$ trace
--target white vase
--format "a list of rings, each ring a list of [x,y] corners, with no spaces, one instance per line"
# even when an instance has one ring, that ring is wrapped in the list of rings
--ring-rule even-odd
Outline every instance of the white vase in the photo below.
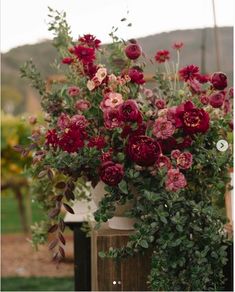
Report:
[[[115,204],[116,209],[113,218],[112,218],[108,220],[108,224],[109,228],[117,230],[134,230],[134,224],[136,221],[135,219],[131,218],[125,216],[125,213],[132,208],[133,204],[134,203],[130,201],[124,205],[121,205]],[[99,182],[96,186],[95,188],[91,188],[91,191],[92,197],[97,207],[99,206],[99,203],[104,196],[106,192],[104,188],[105,186],[104,182]]]

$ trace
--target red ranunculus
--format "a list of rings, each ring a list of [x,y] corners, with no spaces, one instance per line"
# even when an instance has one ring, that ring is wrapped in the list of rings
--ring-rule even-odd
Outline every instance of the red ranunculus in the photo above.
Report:
[[[135,101],[133,100],[127,100],[119,106],[119,110],[121,118],[124,122],[138,122],[139,124],[143,121],[142,120],[141,114]]]
[[[160,144],[151,138],[147,136],[142,135],[140,136],[131,136],[128,141],[127,148],[126,147],[127,154],[133,162],[134,162],[138,165],[143,166],[149,166],[154,165],[158,158],[161,152]]]
[[[89,48],[84,46],[82,46],[79,45],[74,47],[74,53],[77,57],[83,64],[87,64],[92,63],[95,59],[95,50],[93,48]]]
[[[190,65],[185,67],[180,70],[179,69],[179,74],[181,78],[185,81],[191,80],[197,77],[199,73],[199,67],[194,65]]]
[[[132,60],[134,60],[138,58],[139,58],[142,53],[142,50],[140,46],[136,43],[131,43],[133,44],[129,44],[125,49],[125,53],[128,58]]]
[[[226,88],[227,86],[227,77],[224,73],[220,72],[216,72],[212,75],[211,80],[211,82],[214,88],[220,90],[222,90]]]
[[[225,93],[223,92],[216,92],[209,96],[209,102],[211,106],[215,108],[219,108],[223,105],[225,98]]]
[[[111,161],[106,161],[108,162],[104,162],[101,166],[100,173],[100,179],[106,184],[110,186],[116,186],[122,179],[124,175],[124,170],[122,165]]]
[[[139,84],[143,84],[145,83],[144,76],[143,72],[137,67],[134,67],[129,69],[128,74],[132,82],[141,85]]]
[[[82,45],[87,45],[89,47],[97,49],[101,46],[100,45],[101,41],[97,39],[96,38],[96,37],[90,34],[88,34],[84,35],[85,36],[79,38],[80,43],[84,44]]]
[[[155,60],[159,63],[163,63],[168,60],[170,59],[170,54],[168,50],[161,50],[157,52],[155,56]]]
[[[176,111],[176,116],[181,120],[183,129],[184,129],[185,133],[191,134],[198,133],[204,133],[208,130],[210,118],[208,113],[202,109],[196,108],[194,104],[190,101],[187,101],[187,102],[183,104],[183,110],[181,104]]]

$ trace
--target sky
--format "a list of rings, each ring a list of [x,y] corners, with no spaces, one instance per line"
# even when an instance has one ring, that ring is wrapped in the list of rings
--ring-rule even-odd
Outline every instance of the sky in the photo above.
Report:
[[[110,42],[109,34],[111,30],[112,26],[119,26],[119,34],[122,38],[127,39],[180,29],[185,29],[211,27],[214,25],[212,4],[212,0],[1,0],[1,52],[6,52],[12,48],[26,44],[32,44],[47,39],[52,39],[52,34],[47,29],[47,24],[49,20],[47,16],[49,6],[60,11],[62,10],[67,13],[67,20],[71,27],[73,37],[76,38],[80,35],[88,33],[95,35],[104,43]],[[215,0],[217,26],[232,26],[234,23],[234,0]],[[127,16],[129,10],[128,21],[132,23],[132,27],[126,27],[119,20]]]

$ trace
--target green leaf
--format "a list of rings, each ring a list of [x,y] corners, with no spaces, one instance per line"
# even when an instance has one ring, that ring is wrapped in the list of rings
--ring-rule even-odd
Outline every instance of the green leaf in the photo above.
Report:
[[[128,194],[128,189],[126,181],[122,180],[118,185],[119,189],[125,194]]]
[[[140,246],[144,248],[148,248],[149,246],[147,241],[145,240],[141,240],[139,244],[140,244]]]

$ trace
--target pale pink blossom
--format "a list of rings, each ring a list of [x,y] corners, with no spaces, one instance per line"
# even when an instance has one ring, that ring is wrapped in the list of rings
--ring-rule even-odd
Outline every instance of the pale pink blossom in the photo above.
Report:
[[[163,117],[159,117],[155,122],[153,126],[153,135],[160,139],[166,139],[170,137],[174,134],[175,130],[175,127],[172,122]]]
[[[109,108],[115,108],[119,106],[119,105],[123,103],[123,98],[121,94],[114,92],[110,92],[106,94],[104,98],[101,102],[100,105],[100,109],[101,107],[102,111],[107,110]]]
[[[106,77],[107,75],[107,69],[105,68],[99,68],[95,75],[95,76],[98,80],[101,84],[102,82]]]
[[[96,85],[94,81],[92,80],[88,80],[87,85],[87,87],[91,92],[94,88],[95,90]]]
[[[168,170],[167,175],[166,182],[165,180],[166,189],[170,191],[177,191],[183,188],[187,185],[187,182],[185,176],[178,170],[180,169],[174,169],[172,168]]]
[[[58,127],[63,130],[64,129],[68,128],[70,125],[70,118],[67,114],[61,113],[60,117],[58,118],[57,123]]]
[[[80,115],[75,115],[71,117],[71,125],[83,129],[88,126],[88,122],[86,118],[84,117],[86,116]]]
[[[178,158],[181,153],[181,151],[177,149],[175,151],[174,149],[171,153],[171,158],[176,159]]]

